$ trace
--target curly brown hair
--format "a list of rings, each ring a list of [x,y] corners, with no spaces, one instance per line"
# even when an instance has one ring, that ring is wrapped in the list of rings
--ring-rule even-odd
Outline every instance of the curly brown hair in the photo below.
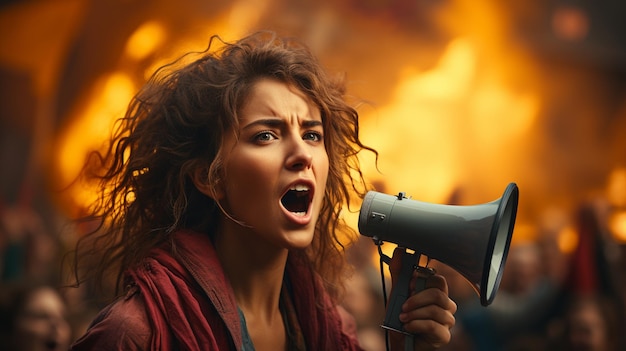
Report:
[[[172,240],[172,234],[183,227],[213,235],[220,209],[214,200],[198,191],[191,180],[198,168],[207,175],[209,184],[217,184],[220,180],[222,163],[220,152],[224,134],[238,129],[238,113],[255,82],[262,78],[272,78],[296,87],[320,108],[325,134],[325,144],[330,166],[324,200],[313,241],[306,253],[314,270],[318,272],[332,291],[338,284],[344,263],[342,237],[353,237],[354,232],[340,217],[340,211],[355,196],[363,197],[366,189],[357,154],[361,150],[376,151],[362,144],[359,138],[358,112],[346,102],[344,78],[336,79],[328,75],[306,46],[295,39],[278,37],[274,32],[258,32],[233,43],[226,43],[217,36],[212,37],[206,50],[198,54],[200,58],[181,67],[175,62],[158,70],[132,100],[124,117],[119,120],[105,152],[94,152],[83,174],[99,182],[100,196],[90,211],[90,218],[98,219],[99,227],[78,241],[76,263],[85,257],[96,258],[94,266],[81,272],[91,272],[100,283],[107,276],[114,277],[118,291],[126,269],[137,265],[153,247]],[[88,278],[76,268],[77,282]]]

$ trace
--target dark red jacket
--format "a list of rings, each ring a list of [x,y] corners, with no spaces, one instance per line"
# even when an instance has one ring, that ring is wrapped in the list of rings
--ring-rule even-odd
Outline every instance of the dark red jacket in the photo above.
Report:
[[[128,272],[130,284],[126,295],[102,310],[85,334],[72,346],[73,350],[241,350],[242,334],[237,306],[232,289],[229,285],[215,251],[207,235],[188,231],[181,231],[175,235],[175,250],[155,249],[141,267]],[[290,254],[285,272],[290,281],[293,303],[308,350],[361,350],[357,343],[353,324],[345,322],[323,287],[319,278],[302,259]]]

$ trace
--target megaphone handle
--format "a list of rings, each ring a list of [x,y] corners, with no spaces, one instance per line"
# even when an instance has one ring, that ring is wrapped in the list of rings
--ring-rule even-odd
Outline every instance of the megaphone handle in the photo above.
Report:
[[[399,318],[399,316],[402,311],[402,306],[410,295],[410,282],[412,278],[414,270],[418,270],[418,274],[413,292],[418,292],[424,290],[426,285],[426,281],[428,277],[434,274],[433,268],[421,267],[416,264],[420,254],[411,254],[405,251],[402,256],[400,273],[395,284],[392,289],[391,295],[388,303],[385,320],[382,326],[383,328],[405,334],[404,350],[409,351],[413,350],[414,344],[414,335],[407,332],[403,329],[403,325]]]
[[[385,320],[382,326],[383,328],[406,334],[410,334],[403,330],[403,323],[399,320],[399,316],[402,310],[402,306],[409,296],[410,294],[410,283],[417,260],[414,254],[408,253],[405,251],[402,256],[401,267],[400,273],[392,289],[387,308]]]
[[[416,280],[414,292],[418,292],[424,290],[426,285],[426,281],[429,276],[433,274],[433,271],[427,268],[418,266],[416,269],[420,272],[417,277]],[[412,351],[414,348],[414,334],[404,333],[406,334],[404,342],[404,351]]]

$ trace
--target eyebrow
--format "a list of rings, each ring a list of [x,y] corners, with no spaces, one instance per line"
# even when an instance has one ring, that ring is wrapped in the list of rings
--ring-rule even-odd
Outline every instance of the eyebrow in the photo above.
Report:
[[[277,127],[286,124],[284,120],[280,118],[270,118],[266,119],[262,119],[256,120],[244,126],[242,129],[243,130],[259,125],[271,127]],[[316,120],[304,120],[301,125],[308,128],[312,127],[323,126],[322,121]]]

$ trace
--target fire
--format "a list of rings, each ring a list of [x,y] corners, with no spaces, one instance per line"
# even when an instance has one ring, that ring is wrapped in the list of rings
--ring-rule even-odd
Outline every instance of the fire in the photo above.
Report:
[[[122,114],[136,87],[130,77],[122,73],[118,72],[102,77],[94,87],[86,107],[81,111],[80,118],[76,118],[64,131],[60,137],[57,156],[57,163],[60,171],[58,175],[60,184],[71,184],[78,176],[89,150],[100,150],[104,141],[109,137],[115,119]],[[95,199],[95,192],[82,184],[77,184],[70,189],[72,202],[70,208],[83,208]]]
[[[613,213],[609,218],[609,227],[614,237],[618,242],[622,243],[626,243],[626,209],[618,212]]]
[[[578,246],[579,240],[579,234],[575,229],[570,226],[563,228],[557,235],[557,244],[560,251],[565,254],[569,254],[573,253]]]
[[[611,172],[608,178],[607,195],[608,200],[610,204],[616,207],[622,207],[626,208],[626,168],[617,168]]]
[[[607,197],[609,204],[612,208],[611,212],[608,216],[608,227],[615,240],[620,243],[626,243],[626,168],[621,168],[621,167],[612,171],[609,176],[607,190]]]
[[[137,61],[145,58],[154,52],[159,47],[163,45],[167,35],[167,32],[162,23],[155,21],[148,21],[140,26],[130,37],[127,42],[124,50],[127,56],[131,59]]]
[[[433,30],[444,43],[424,47],[428,57],[436,50],[438,58],[427,68],[418,65],[425,61],[402,56],[409,52],[415,54],[420,51],[414,47],[405,49],[401,46],[417,44],[415,38],[407,39],[411,34],[381,26],[382,18],[369,22],[337,6],[335,16],[326,16],[329,7],[311,5],[311,14],[291,7],[279,20],[274,15],[282,5],[276,2],[262,3],[240,0],[219,7],[208,20],[201,15],[188,16],[193,23],[183,33],[164,16],[146,20],[127,38],[117,66],[89,88],[90,92],[66,119],[67,123],[57,135],[56,176],[64,187],[76,178],[88,151],[100,148],[107,137],[114,120],[122,116],[129,101],[138,88],[156,69],[190,51],[201,51],[206,48],[208,36],[218,33],[225,40],[233,40],[257,28],[281,28],[318,44],[324,40],[335,43],[315,46],[324,56],[321,61],[341,62],[340,56],[350,57],[351,53],[339,52],[336,45],[347,38],[348,31],[331,39],[328,28],[341,30],[354,25],[353,31],[368,28],[362,36],[368,37],[368,50],[379,52],[369,57],[403,67],[400,74],[391,66],[389,77],[396,79],[391,93],[373,109],[361,112],[362,141],[380,151],[378,168],[370,154],[364,153],[362,162],[366,178],[379,186],[377,190],[389,193],[405,192],[415,199],[436,203],[478,204],[497,199],[508,182],[514,181],[520,184],[521,204],[543,202],[546,184],[554,179],[532,153],[545,146],[547,155],[552,141],[542,140],[546,122],[538,119],[548,102],[533,60],[512,34],[512,13],[507,13],[506,8],[493,3],[458,0],[432,10]],[[91,189],[73,189],[63,194],[72,203],[65,207],[71,212],[86,206],[93,197]],[[331,70],[358,70],[359,65],[348,66],[330,65]],[[345,221],[356,226],[356,216],[346,210]],[[371,44],[387,41],[395,43],[379,49]],[[370,96],[381,95],[374,80]],[[558,188],[563,197],[568,197],[567,184]],[[531,216],[540,216],[541,206],[553,205],[541,203]],[[388,53],[402,57],[389,60]],[[564,184],[575,177],[562,177]],[[521,229],[515,236],[525,236]],[[297,22],[304,17],[310,22]],[[318,30],[320,24],[328,26]]]
[[[391,192],[404,191],[423,201],[446,202],[453,191],[480,169],[492,169],[506,157],[511,140],[521,140],[529,133],[536,118],[540,103],[539,97],[529,92],[520,93],[507,88],[498,78],[495,71],[478,74],[479,64],[475,46],[467,38],[457,38],[449,43],[434,69],[423,72],[408,69],[396,89],[391,102],[369,115],[364,116],[362,127],[364,139],[380,152],[379,166],[381,174],[377,173],[370,159],[363,162],[371,167],[366,173],[375,181],[385,184],[385,188]],[[495,195],[506,186],[500,181],[491,189]]]
[[[459,37],[449,43],[433,69],[421,72],[408,67],[396,88],[390,103],[363,118],[362,127],[362,138],[380,152],[378,171],[372,159],[364,158],[363,164],[369,167],[365,172],[372,181],[383,185],[384,189],[377,190],[390,193],[404,191],[418,200],[437,203],[448,203],[456,188],[472,182],[475,174],[482,174],[481,170],[491,169],[496,178],[504,172],[500,169],[509,155],[511,140],[523,140],[531,131],[540,107],[540,98],[531,92],[520,92],[510,89],[499,79],[498,72],[488,70],[481,66],[476,47],[469,38]],[[517,230],[514,236],[517,243],[534,240],[533,230]],[[500,195],[506,183],[499,179],[491,184],[490,192]],[[394,246],[386,245],[381,248],[386,255],[391,256]],[[572,242],[564,242],[562,250],[569,250]],[[473,204],[474,199],[462,199],[466,205]],[[484,198],[475,198],[476,202],[486,202]],[[378,259],[378,255],[373,255],[374,264]],[[357,223],[356,215],[351,223]]]
[[[64,187],[72,184],[64,194],[62,201],[67,211],[71,213],[80,212],[91,204],[97,195],[91,185],[76,182],[88,153],[93,150],[101,150],[112,130],[115,120],[122,117],[128,104],[140,85],[158,68],[191,51],[200,51],[207,46],[206,37],[219,32],[224,41],[243,35],[249,26],[253,26],[258,20],[259,13],[254,11],[248,2],[235,3],[230,10],[226,12],[210,26],[204,26],[208,34],[203,33],[170,43],[166,42],[171,36],[171,31],[162,22],[155,20],[148,20],[138,27],[127,39],[120,66],[116,71],[105,74],[92,86],[90,94],[68,119],[69,123],[62,129],[57,138],[58,149],[55,173],[56,182]],[[140,81],[136,77],[137,70],[151,55],[160,56],[148,64]],[[241,19],[245,17],[250,25],[242,25]]]

